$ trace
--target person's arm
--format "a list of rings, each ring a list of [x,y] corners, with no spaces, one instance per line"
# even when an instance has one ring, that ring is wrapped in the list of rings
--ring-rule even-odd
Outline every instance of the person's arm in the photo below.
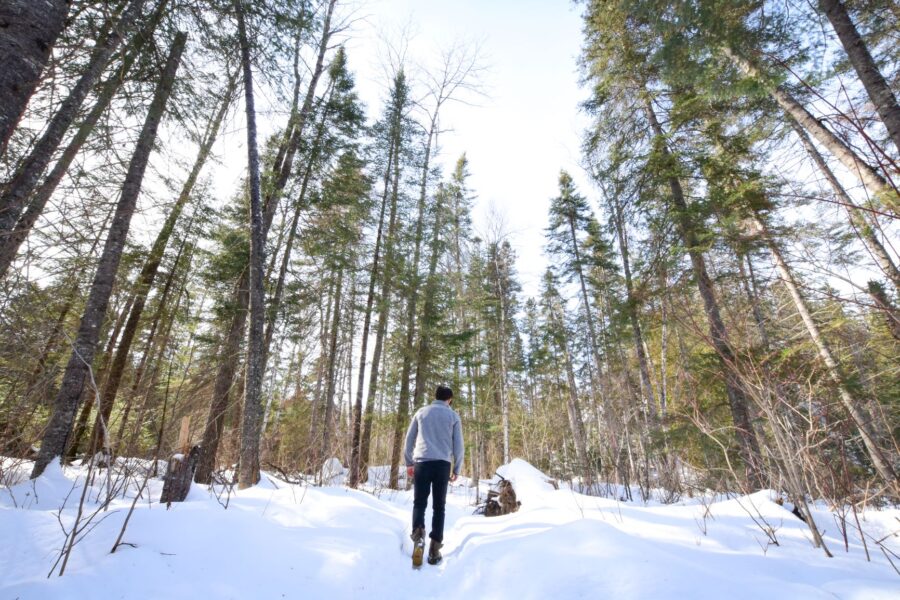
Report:
[[[413,417],[409,426],[406,436],[404,455],[404,458],[407,468],[414,466],[413,456],[413,452],[418,433],[418,422],[417,418],[418,412]]]
[[[464,460],[464,446],[461,428],[461,420],[457,415],[453,429],[453,445],[454,465],[453,472],[451,476],[451,481],[455,481],[458,475]]]

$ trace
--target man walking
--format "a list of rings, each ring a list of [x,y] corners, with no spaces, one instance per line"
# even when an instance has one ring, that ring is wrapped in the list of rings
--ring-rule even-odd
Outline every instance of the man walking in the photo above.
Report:
[[[433,565],[440,562],[448,484],[456,480],[464,458],[464,451],[460,416],[451,408],[453,393],[449,387],[438,385],[436,392],[436,399],[429,405],[418,410],[413,417],[407,432],[404,457],[407,468],[407,475],[414,478],[414,505],[413,509],[412,538],[415,544],[413,559],[414,566],[421,566],[424,549],[425,525],[425,512],[430,491],[432,495],[432,507],[433,511],[428,562]]]

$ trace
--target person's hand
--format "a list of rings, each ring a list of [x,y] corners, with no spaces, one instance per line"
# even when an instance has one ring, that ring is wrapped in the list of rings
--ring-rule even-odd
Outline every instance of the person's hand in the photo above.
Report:
[[[456,481],[458,477],[459,476],[455,473],[452,473],[449,478],[449,482],[452,483]]]
[[[411,479],[412,478],[414,477],[414,467],[412,466],[407,466],[407,477]]]

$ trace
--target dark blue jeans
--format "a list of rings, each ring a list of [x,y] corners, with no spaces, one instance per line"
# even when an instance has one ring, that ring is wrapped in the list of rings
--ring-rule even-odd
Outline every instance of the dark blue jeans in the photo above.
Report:
[[[429,537],[439,543],[443,540],[446,498],[449,481],[451,464],[447,461],[436,460],[416,463],[414,473],[414,492],[413,529],[425,526],[425,513],[430,491],[432,495],[432,507],[433,511],[431,531]]]

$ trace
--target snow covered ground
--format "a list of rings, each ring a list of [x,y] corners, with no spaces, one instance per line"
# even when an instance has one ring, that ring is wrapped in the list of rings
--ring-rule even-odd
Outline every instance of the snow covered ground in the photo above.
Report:
[[[693,499],[672,505],[628,503],[553,489],[535,469],[518,459],[500,471],[514,482],[522,504],[518,513],[494,518],[473,515],[474,489],[463,479],[450,488],[443,564],[412,570],[410,560],[411,492],[357,491],[338,486],[318,487],[288,484],[269,475],[254,489],[215,496],[204,486],[194,486],[186,502],[167,508],[157,502],[163,482],[151,479],[148,496],[138,502],[118,551],[110,553],[135,494],[134,487],[91,521],[87,534],[73,549],[64,575],[47,578],[75,518],[83,484],[84,469],[51,467],[35,482],[24,481],[0,491],[0,599],[89,598],[328,598],[400,599],[405,598],[573,598],[886,599],[900,599],[900,577],[871,539],[882,539],[891,551],[900,554],[900,510],[867,511],[860,518],[870,538],[871,563],[852,529],[847,553],[833,515],[820,506],[815,515],[834,558],[813,547],[805,525],[772,500],[770,491],[715,502]],[[84,515],[94,513],[104,493],[101,477],[89,489]],[[779,545],[773,545],[763,529],[769,524]],[[28,476],[30,463],[19,466],[21,476]]]

